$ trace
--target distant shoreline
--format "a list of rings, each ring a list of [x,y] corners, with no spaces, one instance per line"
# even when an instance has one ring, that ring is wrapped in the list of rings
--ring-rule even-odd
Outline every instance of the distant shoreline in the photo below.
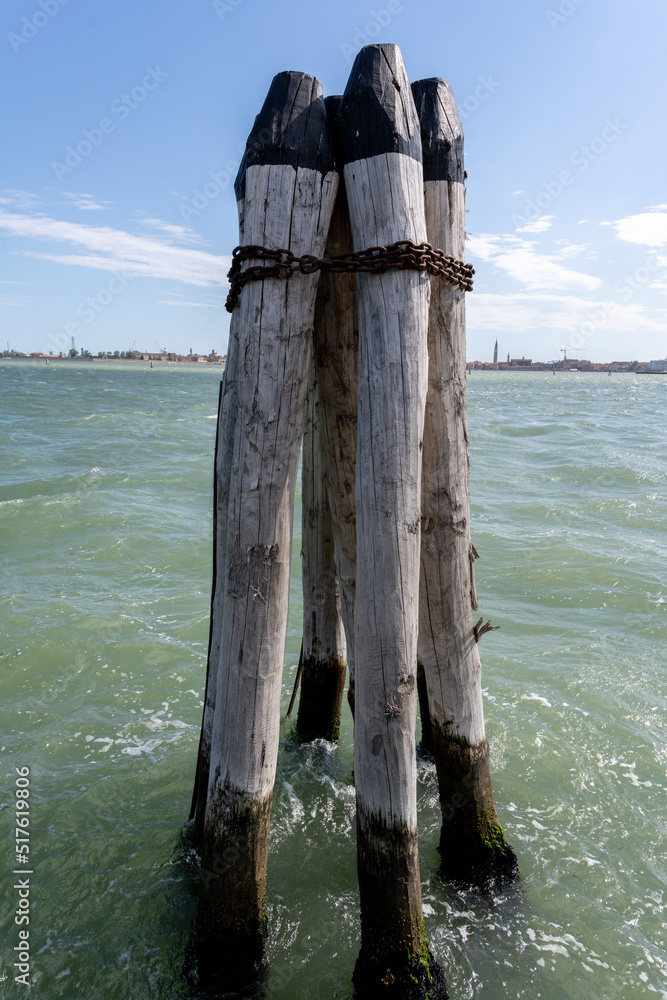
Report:
[[[160,367],[177,366],[184,367],[194,370],[208,370],[212,368],[225,370],[227,364],[220,362],[194,362],[186,360],[175,360],[167,361],[120,358],[78,357],[73,358],[57,357],[3,356],[0,360],[6,362],[28,362],[43,366],[64,363],[103,363],[141,365],[155,369]],[[466,374],[528,374],[552,373],[565,374],[585,374],[606,376],[610,374],[667,375],[667,371],[656,371],[620,369],[612,370],[588,370],[553,368],[534,368],[519,366],[508,368],[470,368],[466,366]]]
[[[176,360],[168,361],[120,358],[78,357],[70,358],[53,356],[49,357],[13,356],[0,357],[0,361],[17,362],[30,362],[45,365],[48,360],[48,364],[82,362],[89,363],[93,362],[97,363],[130,364],[150,366],[150,365],[164,367],[171,365],[187,366],[195,369],[218,368],[224,369],[226,365],[221,362],[195,362],[186,360],[180,361]]]
[[[477,375],[500,375],[533,374],[542,375],[546,372],[556,372],[560,375],[667,375],[667,371],[653,372],[642,369],[633,371],[629,368],[606,368],[602,371],[590,368],[470,368],[466,367],[466,374],[473,372]],[[608,362],[602,360],[599,364],[607,364]]]

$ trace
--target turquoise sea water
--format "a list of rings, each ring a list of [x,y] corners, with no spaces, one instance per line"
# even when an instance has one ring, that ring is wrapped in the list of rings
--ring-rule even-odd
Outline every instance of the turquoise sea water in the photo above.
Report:
[[[220,369],[109,364],[0,362],[0,573],[3,634],[0,647],[0,981],[0,997],[24,997],[27,989],[13,981],[13,947],[17,945],[14,828],[15,767],[30,767],[30,945],[34,996],[42,1000],[176,1000],[189,995],[179,976],[196,898],[197,865],[180,844],[189,809],[202,704],[210,593],[211,475]],[[666,837],[667,739],[667,379],[656,376],[474,373],[468,378],[473,526],[481,613],[503,627],[481,639],[486,716],[499,814],[522,867],[520,883],[497,894],[460,893],[438,880],[438,790],[433,765],[419,761],[420,851],[427,933],[433,952],[445,969],[452,998],[629,999],[667,995]],[[273,808],[268,887],[267,998],[349,998],[359,932],[355,858],[351,720],[346,713],[339,744],[296,745],[285,719]],[[283,698],[287,707],[301,642],[298,517]]]

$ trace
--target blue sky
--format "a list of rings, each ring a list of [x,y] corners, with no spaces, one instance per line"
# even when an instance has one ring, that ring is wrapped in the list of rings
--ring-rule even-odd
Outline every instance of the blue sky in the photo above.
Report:
[[[76,347],[91,350],[225,350],[229,317],[224,308],[229,254],[238,241],[233,179],[243,146],[274,74],[289,68],[319,76],[328,95],[343,92],[355,52],[367,42],[395,42],[402,48],[410,80],[440,75],[451,83],[461,111],[466,138],[468,259],[476,266],[475,290],[468,295],[468,358],[490,359],[497,336],[501,354],[551,361],[566,347],[569,356],[597,360],[642,360],[667,357],[667,188],[665,120],[667,9],[660,0],[637,0],[631,11],[622,0],[473,0],[461,5],[439,0],[336,1],[194,0],[187,4],[152,0],[16,0],[2,6],[0,34],[3,154],[0,166],[0,343],[22,351],[67,349],[74,330]]]

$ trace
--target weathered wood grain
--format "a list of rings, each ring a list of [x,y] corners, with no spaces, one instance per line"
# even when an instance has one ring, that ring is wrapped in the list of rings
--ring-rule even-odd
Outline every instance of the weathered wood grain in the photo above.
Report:
[[[320,431],[321,411],[314,357],[311,361],[311,381],[307,400],[302,452],[302,568],[303,624],[302,673],[296,729],[299,737],[304,740],[325,739],[334,741],[338,738],[346,669],[346,643],[340,612],[340,598],[335,566],[333,530],[326,484]]]
[[[219,397],[214,464],[213,555],[213,572],[205,694],[191,819],[194,815],[194,841],[199,844],[202,838],[209,778],[211,743],[219,666],[223,608],[225,596],[224,581],[228,516],[228,504],[232,458],[232,450],[239,411],[238,391],[239,341],[239,326],[243,312],[237,308],[231,315],[226,366]],[[239,246],[244,243],[244,199],[239,197],[237,204],[239,223]]]
[[[357,836],[361,915],[361,951],[354,976],[359,991],[408,989],[422,975],[421,988],[434,990],[441,974],[426,952],[417,849],[416,767],[415,745],[421,469],[421,453],[427,370],[427,332],[430,285],[428,276],[417,271],[395,270],[378,275],[358,274],[359,344],[356,480],[357,540],[355,623],[355,777],[357,796]],[[400,50],[392,45],[366,46],[356,59],[337,119],[354,250],[410,239],[418,243],[426,239],[419,123]],[[444,996],[444,979],[439,979],[439,992],[429,994]]]
[[[357,385],[358,317],[356,283],[353,275],[322,272],[316,299],[314,333],[314,357],[318,386],[319,415],[318,424],[323,454],[324,472],[332,520],[336,569],[340,592],[341,612],[346,637],[348,685],[348,700],[354,713],[354,609],[356,586],[356,525],[355,480],[357,419]],[[341,182],[337,195],[325,253],[330,256],[353,250],[345,187]],[[325,99],[335,149],[337,145],[332,109],[339,106],[341,97]]]
[[[434,278],[430,304],[428,347],[428,387],[424,425],[419,636],[420,653],[428,695],[431,747],[436,762],[443,819],[440,844],[443,873],[467,881],[484,882],[491,876],[513,874],[517,863],[505,841],[498,819],[491,783],[488,742],[485,735],[479,650],[473,628],[473,609],[477,606],[472,565],[474,552],[471,542],[465,366],[465,294],[442,279]],[[424,196],[428,242],[459,259],[465,259],[465,203],[463,133],[452,90],[444,80],[428,79],[412,84],[420,120],[424,159]]]
[[[215,593],[221,597],[220,649],[211,744],[210,769],[202,848],[202,889],[194,938],[198,957],[210,973],[240,961],[242,955],[261,952],[270,812],[278,749],[280,698],[286,629],[294,497],[308,381],[317,275],[297,275],[285,280],[269,279],[246,284],[238,302],[238,414],[229,446],[231,455],[224,558],[221,552]],[[250,136],[237,184],[237,195],[244,200],[244,242],[322,256],[338,184],[329,144],[321,84],[306,74],[291,72],[277,75]]]

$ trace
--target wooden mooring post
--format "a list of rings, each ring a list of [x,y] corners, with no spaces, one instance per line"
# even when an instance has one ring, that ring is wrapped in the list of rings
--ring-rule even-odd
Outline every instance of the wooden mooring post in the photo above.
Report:
[[[421,512],[422,518],[419,629],[420,655],[428,697],[428,738],[436,763],[442,812],[440,845],[442,873],[452,879],[483,884],[491,878],[513,877],[517,869],[516,857],[506,842],[498,818],[491,784],[489,746],[485,734],[481,681],[481,665],[473,612],[477,607],[473,566],[475,553],[471,542],[465,366],[465,296],[462,290],[445,281],[434,280],[430,305],[428,347],[428,382],[424,429]],[[413,84],[423,143],[425,215],[429,243],[462,261],[465,253],[465,201],[463,132],[452,90],[443,79],[426,79]]]
[[[300,739],[308,741],[320,738],[332,741],[338,738],[346,671],[346,642],[340,611],[340,596],[334,557],[334,540],[327,485],[325,481],[320,426],[322,416],[316,365],[313,358],[311,365],[311,377],[303,438],[302,459],[302,561],[303,633],[301,689],[296,729]]]
[[[317,386],[317,424],[322,460],[322,474],[326,487],[333,534],[335,567],[341,616],[345,633],[349,704],[354,713],[354,609],[356,585],[356,521],[355,488],[357,402],[358,309],[354,274],[322,272],[316,298],[313,343],[313,361]],[[323,665],[322,670],[312,669],[307,677],[304,671],[297,727],[300,734],[331,739],[332,720],[340,716],[341,707],[335,682],[335,667]],[[352,239],[344,184],[340,182],[324,255],[329,257],[352,251]],[[342,97],[336,96],[324,99],[334,147],[336,147],[335,119]],[[304,492],[306,488],[306,437],[304,433]],[[304,637],[307,613],[304,604]]]
[[[237,413],[230,442],[226,427],[221,432],[231,453],[224,554],[219,552],[215,593],[221,600],[219,656],[202,846],[202,888],[193,940],[201,980],[229,977],[241,966],[248,967],[261,954],[270,814],[278,748],[281,683],[286,629],[294,495],[308,383],[317,274],[298,274],[285,281],[251,281],[238,301]],[[250,136],[235,188],[243,207],[242,239],[249,244],[320,255],[324,250],[337,187],[320,82],[304,73],[280,73],[274,80]]]
[[[239,418],[238,382],[239,376],[239,333],[243,315],[238,309],[231,317],[225,376],[220,388],[218,408],[214,463],[213,515],[213,571],[208,652],[203,717],[200,738],[195,782],[190,819],[194,818],[194,841],[201,845],[209,781],[211,746],[221,651],[222,621],[226,589],[224,583],[230,480],[236,425]],[[242,238],[244,213],[243,189],[241,185],[236,192],[240,234]]]
[[[416,766],[415,738],[420,524],[421,447],[427,372],[427,338],[430,279],[424,271],[397,269],[379,274],[358,274],[359,346],[356,478],[357,541],[355,623],[355,767],[358,871],[361,909],[361,949],[353,979],[362,995],[423,995],[425,990],[445,996],[444,976],[427,951],[422,910],[417,839]],[[426,240],[420,125],[401,54],[394,44],[365,46],[355,61],[337,119],[354,249],[359,250],[409,240],[418,245]]]
[[[470,519],[466,422],[464,290],[472,286],[464,257],[465,203],[462,132],[451,88],[440,79],[410,84],[397,46],[367,45],[356,58],[343,98],[323,99],[319,80],[291,71],[276,76],[253,128],[236,184],[240,237],[228,307],[232,310],[227,369],[220,397],[215,461],[214,570],[206,693],[193,805],[195,835],[201,844],[201,896],[192,940],[201,990],[213,996],[249,990],[261,963],[270,815],[278,751],[280,700],[287,617],[293,510],[299,451],[303,440],[303,664],[297,731],[303,739],[337,738],[347,658],[354,723],[354,760],[361,943],[353,979],[358,1000],[446,1000],[445,975],[428,950],[422,907],[417,835],[416,709],[419,688],[423,742],[435,755],[443,819],[441,837],[442,875],[477,885],[516,874],[516,860],[498,824],[484,726]]]

